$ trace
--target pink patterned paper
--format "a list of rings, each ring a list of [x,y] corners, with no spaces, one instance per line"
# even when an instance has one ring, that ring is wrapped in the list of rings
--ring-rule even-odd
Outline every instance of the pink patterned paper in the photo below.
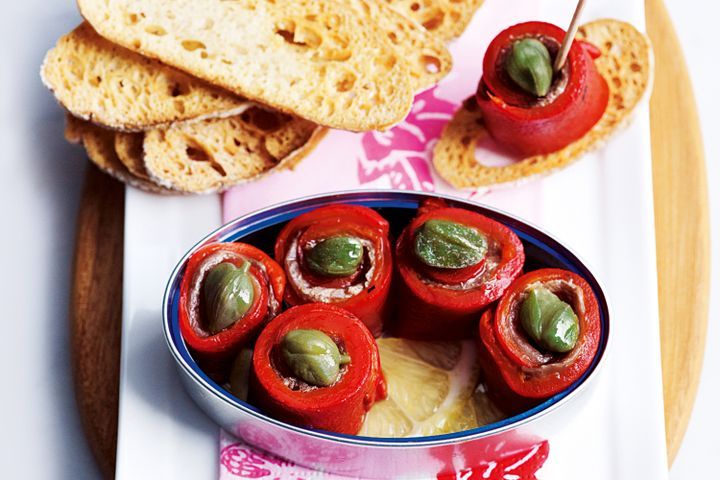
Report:
[[[331,130],[311,154],[292,171],[275,172],[258,181],[233,188],[223,197],[223,220],[227,221],[273,204],[315,194],[342,190],[387,188],[445,193],[465,198],[473,198],[488,192],[476,190],[460,191],[452,188],[433,171],[431,159],[432,150],[444,126],[464,99],[473,94],[481,74],[481,64],[486,46],[499,31],[512,24],[535,18],[538,12],[538,3],[530,0],[515,0],[511,5],[504,1],[487,0],[463,36],[449,46],[454,60],[454,69],[437,87],[419,94],[408,117],[393,129],[383,132],[357,133]],[[299,480],[304,479],[346,480],[350,478],[311,470],[258,450],[221,430],[219,480],[230,480],[250,478]],[[442,480],[479,479],[503,480],[532,479],[547,458],[549,445],[545,439],[497,451],[498,461],[480,465],[475,468],[437,477]],[[486,152],[487,162],[503,161]]]
[[[266,480],[309,480],[313,479],[332,480],[351,480],[351,478],[312,470],[256,449],[224,431],[221,431],[220,442],[220,463],[219,480],[261,479]],[[452,473],[438,475],[435,480],[536,480],[536,473],[543,465],[549,454],[549,442],[541,439],[516,436],[511,442],[502,441],[497,444],[492,455],[495,460],[467,469]]]
[[[232,436],[225,431],[221,431],[220,451],[220,465],[219,480],[251,479],[278,480],[282,479],[295,480],[321,479],[326,480],[350,480],[350,478],[316,471],[303,467],[256,449]]]
[[[391,130],[384,132],[369,132],[362,134],[361,141],[362,153],[357,155],[357,176],[360,187],[385,178],[390,182],[390,187],[405,190],[431,191],[435,190],[429,159],[432,153],[432,149],[444,126],[449,120],[457,107],[455,103],[436,97],[437,89],[431,89],[417,96],[411,111],[406,120]]]

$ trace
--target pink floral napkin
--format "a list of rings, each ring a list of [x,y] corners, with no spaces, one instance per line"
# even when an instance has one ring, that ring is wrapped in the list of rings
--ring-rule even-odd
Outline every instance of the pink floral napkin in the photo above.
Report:
[[[446,193],[465,198],[474,197],[486,192],[477,190],[457,191],[441,179],[431,168],[432,150],[444,126],[464,99],[474,94],[481,71],[481,64],[486,46],[495,35],[505,27],[534,17],[538,11],[537,1],[514,1],[511,8],[506,2],[488,1],[480,10],[463,36],[450,46],[455,67],[440,85],[417,96],[410,114],[404,121],[389,131],[360,133],[331,131],[314,151],[293,170],[274,173],[258,181],[231,189],[223,197],[223,220],[228,221],[258,209],[280,202],[314,194],[343,190],[389,188]],[[219,479],[224,480],[252,478],[298,480],[303,479],[343,480],[348,478],[311,470],[255,449],[222,430],[220,437],[220,458]],[[548,444],[542,441],[519,453],[504,457],[504,463],[495,463],[442,478],[507,480],[534,477],[535,470],[541,466],[547,456]],[[530,476],[518,475],[520,471],[530,472]]]
[[[219,476],[220,480],[255,479],[276,479],[299,480],[313,479],[334,480],[350,480],[349,477],[328,474],[312,470],[295,464],[291,462],[256,449],[239,440],[226,432],[221,430],[220,441],[220,469]]]
[[[312,470],[256,449],[221,430],[220,443],[220,461],[219,480],[255,479],[276,480],[308,480],[312,479],[333,480],[351,480],[351,478]],[[517,437],[512,441],[499,443],[493,456],[495,460],[478,466],[449,474],[437,475],[436,480],[536,480],[535,474],[543,465],[549,454],[549,441],[534,437]]]

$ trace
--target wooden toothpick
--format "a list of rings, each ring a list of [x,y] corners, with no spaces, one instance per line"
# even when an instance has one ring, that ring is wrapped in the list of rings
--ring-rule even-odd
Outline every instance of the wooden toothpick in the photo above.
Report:
[[[578,30],[580,17],[585,4],[585,0],[579,0],[570,25],[563,40],[562,44],[554,62],[554,71],[557,72],[562,68],[567,58],[570,48]]]

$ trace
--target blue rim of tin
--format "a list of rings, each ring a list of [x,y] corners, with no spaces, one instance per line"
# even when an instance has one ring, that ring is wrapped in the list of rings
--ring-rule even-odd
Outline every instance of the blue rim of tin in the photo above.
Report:
[[[218,228],[193,246],[178,263],[172,273],[163,298],[163,328],[167,344],[179,366],[185,370],[195,382],[217,398],[249,415],[287,430],[323,439],[361,446],[388,447],[424,447],[451,444],[477,439],[517,428],[554,410],[570,400],[587,384],[589,379],[596,374],[608,348],[610,336],[608,303],[600,283],[577,255],[539,228],[506,212],[471,201],[439,194],[398,190],[354,190],[315,195],[273,205],[238,218]],[[589,283],[597,298],[601,317],[601,335],[598,350],[591,365],[582,377],[565,390],[531,409],[503,420],[476,428],[455,433],[431,436],[398,438],[366,437],[316,430],[295,426],[275,419],[263,413],[257,408],[233,396],[203,372],[192,357],[180,333],[178,318],[179,287],[187,260],[198,249],[210,242],[232,242],[263,229],[285,222],[298,215],[326,204],[342,203],[366,206],[373,208],[395,208],[416,209],[421,201],[429,197],[444,199],[452,206],[470,209],[494,219],[511,228],[525,244],[533,245],[550,256],[564,268],[580,275]]]

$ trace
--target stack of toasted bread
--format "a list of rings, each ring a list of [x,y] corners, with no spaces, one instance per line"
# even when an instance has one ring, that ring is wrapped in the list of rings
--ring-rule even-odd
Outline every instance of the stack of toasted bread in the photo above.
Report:
[[[258,177],[276,168],[291,167],[310,152],[328,128],[362,131],[388,128],[405,119],[415,94],[434,85],[450,71],[452,61],[444,42],[460,33],[481,1],[325,0],[78,0],[80,11],[86,21],[61,39],[47,55],[41,73],[44,82],[67,112],[66,139],[83,144],[90,158],[103,170],[134,186],[161,193],[212,193]]]

